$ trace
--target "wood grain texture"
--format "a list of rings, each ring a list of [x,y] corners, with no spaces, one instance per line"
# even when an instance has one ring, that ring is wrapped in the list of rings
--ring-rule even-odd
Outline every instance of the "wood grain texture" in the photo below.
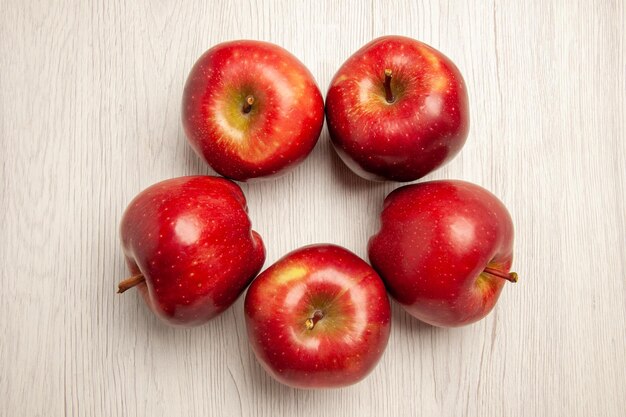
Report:
[[[0,128],[2,175],[0,246],[0,415],[5,416],[437,416],[623,416],[626,409],[626,31],[626,11],[623,1],[434,2],[401,0],[371,1],[222,1],[216,2],[3,0],[0,16]],[[476,182],[495,192],[510,209],[517,230],[515,267],[522,277],[518,285],[507,285],[494,312],[481,322],[463,329],[443,330],[420,324],[394,305],[392,337],[382,362],[366,380],[352,387],[333,391],[297,391],[277,384],[258,366],[246,340],[241,299],[226,313],[203,327],[187,330],[167,328],[155,319],[135,293],[117,297],[114,286],[126,273],[118,239],[118,224],[125,206],[138,191],[159,180],[180,175],[211,172],[188,147],[181,128],[179,108],[185,76],[201,53],[217,42],[249,37],[275,42],[293,52],[310,68],[324,92],[338,66],[366,41],[383,34],[404,34],[424,41],[443,51],[458,64],[467,81],[471,103],[471,133],[460,156],[427,178],[458,178]],[[286,252],[312,242],[335,242],[365,256],[367,238],[377,229],[376,216],[385,195],[399,184],[366,182],[351,174],[331,151],[326,130],[313,153],[297,170],[275,181],[244,185],[254,225],[267,242],[267,266]]]

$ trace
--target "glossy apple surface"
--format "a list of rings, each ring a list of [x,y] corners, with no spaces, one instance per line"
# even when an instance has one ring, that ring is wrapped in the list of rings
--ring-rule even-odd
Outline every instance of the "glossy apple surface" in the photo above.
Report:
[[[518,276],[510,271],[513,254],[514,229],[511,218],[506,208],[493,194],[479,186],[464,181],[433,181],[402,187],[392,192],[385,200],[381,216],[381,227],[379,232],[370,239],[368,250],[371,263],[381,276],[389,292],[410,314],[424,322],[437,326],[461,326],[480,320],[492,310],[507,280],[515,282]]]
[[[169,324],[190,326],[201,324],[221,313],[234,302],[260,270],[265,260],[265,249],[260,236],[252,230],[244,195],[238,185],[226,179],[207,176],[192,176],[170,179],[150,186],[135,197],[124,213],[120,229],[123,252],[133,278],[120,284],[120,293],[136,284],[147,304],[158,316]]]
[[[355,383],[365,377],[374,367],[379,360],[386,346],[390,331],[390,306],[384,286],[379,276],[366,262],[347,250],[333,245],[312,245],[293,251],[278,261],[254,280],[246,295],[245,302],[246,323],[250,342],[256,356],[268,373],[282,383],[299,388],[322,388],[339,387]]]
[[[242,40],[219,44],[210,49],[199,58],[190,72],[185,86],[182,107],[182,119],[185,132],[192,147],[215,171],[226,177],[241,181],[283,173],[307,157],[317,142],[323,123],[324,113],[322,96],[311,73],[297,58],[279,46],[259,41]]]
[[[326,99],[326,113],[327,123],[332,142],[341,159],[357,174],[367,179],[378,180],[411,181],[424,176],[453,158],[461,149],[466,140],[469,128],[468,99],[464,81],[457,67],[443,54],[430,46],[409,38],[397,36],[387,36],[374,40],[360,49],[346,61],[333,78]]]

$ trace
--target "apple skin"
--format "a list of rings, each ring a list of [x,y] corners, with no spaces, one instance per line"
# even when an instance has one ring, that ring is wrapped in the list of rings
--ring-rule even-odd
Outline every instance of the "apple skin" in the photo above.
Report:
[[[413,39],[399,36],[387,36],[373,40],[355,53],[346,61],[334,76],[326,97],[326,118],[331,139],[335,149],[345,164],[357,174],[369,180],[413,181],[424,176],[453,158],[463,147],[469,131],[468,98],[464,81],[457,67],[445,56],[434,48]],[[387,102],[384,84],[386,69],[391,70],[391,90],[395,99],[391,104]]]
[[[151,186],[137,195],[129,205],[122,218],[120,230],[123,251],[130,271],[133,275],[141,273],[146,281],[137,286],[148,305],[155,314],[169,324],[189,326],[202,324],[221,313],[233,303],[262,268],[265,260],[265,250],[261,237],[251,229],[251,223],[248,217],[245,197],[239,186],[226,179],[208,176],[190,176],[166,180]]]
[[[322,95],[311,73],[298,59],[284,49],[271,43],[247,40],[240,40],[218,44],[204,53],[195,64],[188,77],[184,90],[182,106],[182,121],[186,135],[195,152],[201,157],[219,174],[232,179],[244,181],[254,178],[283,174],[306,158],[318,140],[324,122],[324,108]],[[246,99],[251,96],[254,100],[248,113],[244,112]]]
[[[464,181],[432,181],[402,187],[389,194],[385,200],[381,216],[381,229],[369,240],[368,251],[371,264],[380,275],[392,297],[398,301],[408,313],[422,321],[436,326],[449,327],[466,325],[485,317],[493,308],[507,279],[516,280],[518,276],[513,273],[509,276],[513,253],[514,230],[511,218],[506,208],[493,194],[481,187]],[[487,267],[509,278],[503,278],[484,271]]]
[[[283,384],[298,388],[324,388],[339,387],[353,384],[364,378],[377,364],[387,344],[390,332],[390,305],[383,283],[375,271],[364,261],[346,249],[333,245],[322,244],[303,247],[288,254],[257,277],[250,286],[245,299],[245,314],[249,340],[256,357],[268,373]],[[317,311],[324,315],[310,328]]]

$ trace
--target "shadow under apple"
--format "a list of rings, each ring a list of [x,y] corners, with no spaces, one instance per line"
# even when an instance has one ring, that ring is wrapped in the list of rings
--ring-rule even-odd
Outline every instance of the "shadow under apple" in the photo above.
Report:
[[[392,331],[398,331],[410,337],[418,337],[424,333],[433,334],[443,332],[445,332],[445,329],[433,326],[421,321],[407,313],[401,305],[390,297],[390,299],[392,310]]]

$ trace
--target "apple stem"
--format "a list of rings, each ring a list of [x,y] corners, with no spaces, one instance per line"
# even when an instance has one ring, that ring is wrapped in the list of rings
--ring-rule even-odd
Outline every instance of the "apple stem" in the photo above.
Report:
[[[384,79],[385,97],[387,102],[392,104],[395,100],[395,98],[391,89],[392,70],[390,69],[385,69],[384,72],[385,77]]]
[[[305,323],[307,330],[311,330],[315,327],[316,323],[324,317],[324,315],[322,311],[318,310],[316,310],[313,315],[313,317],[309,318],[305,321]]]
[[[518,280],[518,274],[515,272],[505,273],[496,269],[491,268],[487,267],[488,268],[485,268],[483,272],[495,276],[505,279],[515,284]]]
[[[122,281],[118,284],[118,293],[123,293],[129,289],[134,287],[144,282],[145,282],[145,280],[144,276],[140,273],[135,275],[134,275]]]
[[[244,114],[248,114],[251,110],[254,103],[254,98],[252,95],[248,95],[250,96],[247,96],[244,104],[242,110]]]

